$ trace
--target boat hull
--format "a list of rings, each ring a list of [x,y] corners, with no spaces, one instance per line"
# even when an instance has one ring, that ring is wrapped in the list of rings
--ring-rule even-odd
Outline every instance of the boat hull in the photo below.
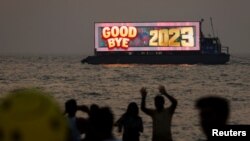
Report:
[[[89,56],[81,61],[83,62],[81,63],[96,64],[223,64],[227,63],[230,59],[230,55],[228,54],[205,54],[199,55],[195,54],[197,55],[132,55],[110,56],[104,55],[106,56]]]

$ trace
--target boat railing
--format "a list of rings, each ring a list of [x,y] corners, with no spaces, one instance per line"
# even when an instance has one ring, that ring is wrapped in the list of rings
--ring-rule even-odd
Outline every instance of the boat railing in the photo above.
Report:
[[[222,46],[221,49],[221,53],[229,54],[229,47],[227,46]]]

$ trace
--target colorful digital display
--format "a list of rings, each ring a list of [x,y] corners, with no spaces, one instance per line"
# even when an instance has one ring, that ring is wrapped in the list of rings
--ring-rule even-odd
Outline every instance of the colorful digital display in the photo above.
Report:
[[[95,48],[97,52],[112,51],[195,51],[200,50],[200,22],[155,22],[153,23],[95,23]]]

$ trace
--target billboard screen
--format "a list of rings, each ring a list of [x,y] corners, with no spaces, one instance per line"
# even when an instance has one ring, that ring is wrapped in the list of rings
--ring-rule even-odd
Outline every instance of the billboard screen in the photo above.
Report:
[[[151,23],[95,23],[95,48],[97,52],[114,51],[195,51],[200,50],[200,22],[153,22]]]

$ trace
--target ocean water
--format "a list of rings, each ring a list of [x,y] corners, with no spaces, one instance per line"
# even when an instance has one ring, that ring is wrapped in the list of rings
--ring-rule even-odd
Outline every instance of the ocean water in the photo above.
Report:
[[[148,91],[147,103],[147,107],[154,108],[153,103],[154,96],[158,93],[158,85],[164,85],[169,93],[178,100],[178,105],[173,118],[172,127],[172,132],[174,140],[179,141],[190,141],[203,139],[204,135],[200,129],[198,111],[194,106],[195,102],[198,98],[211,95],[215,95],[227,98],[230,102],[231,109],[229,123],[232,124],[250,124],[250,57],[232,56],[230,63],[223,65],[95,65],[81,64],[80,62],[83,56],[44,56],[40,57],[22,56],[0,56],[0,97],[5,96],[7,92],[16,88],[27,87],[37,87],[49,92],[55,97],[59,105],[63,108],[64,102],[71,98],[77,99],[78,104],[90,105],[94,103],[103,106],[111,106],[116,120],[124,113],[129,102],[136,102],[140,106],[141,97],[139,91],[141,87],[146,87]],[[141,141],[151,141],[152,122],[150,118],[140,111],[140,115],[143,119],[144,125],[144,131],[141,136]],[[115,127],[114,132],[117,138],[121,138],[121,134],[117,133]],[[85,116],[85,114],[78,113],[81,116]],[[166,107],[169,103],[167,100]]]

